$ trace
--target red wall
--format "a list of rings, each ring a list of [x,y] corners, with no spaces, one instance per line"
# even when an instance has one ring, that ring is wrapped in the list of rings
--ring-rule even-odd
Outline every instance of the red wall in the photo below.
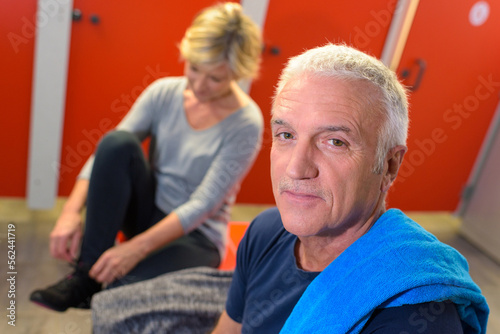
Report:
[[[375,56],[380,56],[395,6],[395,0],[321,1],[283,0],[270,0],[264,30],[264,38],[266,46],[263,57],[261,76],[253,85],[251,95],[263,110],[266,128],[264,139],[264,146],[254,167],[246,179],[238,199],[243,202],[256,203],[274,203],[271,182],[269,175],[270,161],[269,157],[272,138],[269,125],[270,119],[270,104],[281,69],[289,58],[299,54],[305,49],[322,45],[328,42],[343,42],[348,43]],[[273,48],[279,51],[278,55],[273,52]]]
[[[26,0],[24,1],[0,1],[0,93],[2,121],[0,127],[0,154],[2,161],[0,168],[0,196],[25,197],[29,136],[29,129],[31,94],[35,26],[36,0]]]
[[[390,191],[388,205],[407,208],[411,210],[455,210],[481,146],[499,100],[500,82],[500,1],[488,1],[490,8],[489,17],[483,25],[475,26],[469,23],[469,13],[476,0],[440,0],[439,2],[426,0],[420,2],[397,73],[406,68],[416,73],[415,59],[423,59],[427,64],[421,86],[410,95],[410,134],[408,140],[409,149],[395,184]],[[405,84],[412,85],[415,78],[411,78]]]
[[[139,94],[151,83],[160,77],[171,75],[182,75],[182,67],[177,46],[195,14],[201,9],[212,4],[214,0],[191,0],[189,6],[180,11],[178,2],[159,0],[140,1],[136,0],[122,0],[119,7],[115,2],[105,1],[75,0],[74,7],[79,9],[83,16],[81,21],[73,23],[72,28],[68,77],[66,108],[62,146],[60,171],[59,194],[64,197],[69,194],[80,169],[93,150],[100,136],[114,127],[123,117]],[[99,24],[93,24],[88,20],[93,13],[101,18]]]
[[[401,177],[390,194],[389,204],[407,210],[454,210],[458,202],[461,189],[467,180],[498,99],[498,87],[466,118],[462,117],[459,127],[455,115],[446,112],[473,96],[480,76],[500,83],[499,67],[495,65],[500,56],[500,42],[494,22],[500,22],[498,3],[490,1],[492,13],[487,25],[473,29],[463,23],[474,0],[465,0],[458,5],[453,0],[444,0],[440,6],[430,0],[422,0],[419,7],[398,72],[405,68],[411,68],[416,58],[422,57],[429,62],[421,89],[411,94],[411,128],[408,154]],[[68,195],[78,171],[92,151],[99,136],[117,123],[140,92],[156,77],[183,74],[176,46],[197,10],[215,2],[210,0],[194,0],[180,12],[177,4],[161,0],[140,1],[123,0],[120,6],[114,6],[105,1],[91,1],[75,0],[74,7],[80,9],[84,15],[82,21],[73,23],[61,160],[60,196]],[[261,76],[253,85],[251,94],[263,110],[267,128],[264,138],[264,147],[254,167],[243,184],[238,203],[273,203],[269,173],[269,152],[271,139],[268,127],[271,97],[280,70],[287,59],[305,49],[326,43],[344,41],[376,56],[380,56],[396,0],[323,1],[307,2],[300,0],[270,0],[264,31],[265,48]],[[0,196],[25,197],[34,37],[33,30],[36,0],[0,2],[0,64],[1,68],[0,95],[6,120],[2,124],[0,152],[4,158],[0,173]],[[446,140],[436,145],[431,154],[421,144],[432,138],[434,129],[443,129]],[[96,25],[88,21],[91,14],[98,14],[102,22]],[[485,69],[486,64],[490,65],[497,68]],[[424,159],[417,160],[424,153]]]

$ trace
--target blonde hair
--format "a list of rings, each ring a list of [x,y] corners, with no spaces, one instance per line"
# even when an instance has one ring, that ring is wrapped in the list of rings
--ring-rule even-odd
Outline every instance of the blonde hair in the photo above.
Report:
[[[194,64],[206,64],[215,65],[226,61],[237,79],[255,78],[258,73],[262,48],[261,32],[256,23],[243,13],[241,5],[237,3],[228,2],[206,8],[195,17],[191,26],[187,29],[179,47],[182,58]]]

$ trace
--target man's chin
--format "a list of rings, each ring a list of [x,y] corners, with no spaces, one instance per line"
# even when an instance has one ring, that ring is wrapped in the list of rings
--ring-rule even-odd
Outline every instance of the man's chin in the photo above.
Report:
[[[313,227],[311,223],[313,220],[311,216],[306,213],[299,213],[295,214],[290,212],[290,209],[286,214],[281,216],[284,228],[290,233],[299,236],[308,236],[314,234]]]

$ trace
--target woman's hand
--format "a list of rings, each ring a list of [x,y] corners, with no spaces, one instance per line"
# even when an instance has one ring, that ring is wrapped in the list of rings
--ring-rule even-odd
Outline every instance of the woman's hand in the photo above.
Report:
[[[111,248],[104,252],[92,267],[89,272],[89,276],[99,282],[109,284],[116,280],[121,278],[130,272],[139,262],[145,258],[145,252],[140,250],[131,240],[129,241],[123,242]]]
[[[64,260],[70,262],[74,262],[78,255],[78,253],[82,236],[82,230],[83,226],[81,213],[70,210],[68,211],[63,211],[59,217],[50,235],[50,253],[55,258]]]
[[[90,270],[90,277],[101,283],[110,283],[121,278],[130,272],[135,266],[152,252],[179,238],[185,234],[179,218],[175,212],[173,212],[145,231],[135,236],[129,240],[113,247],[104,252]]]

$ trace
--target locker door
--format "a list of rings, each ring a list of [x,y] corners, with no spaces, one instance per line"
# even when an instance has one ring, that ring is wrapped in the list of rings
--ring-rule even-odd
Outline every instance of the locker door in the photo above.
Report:
[[[121,119],[144,88],[157,78],[169,75],[182,75],[182,65],[179,60],[179,53],[176,45],[180,40],[195,14],[203,8],[213,4],[213,0],[191,0],[188,4],[171,1],[155,0],[89,1],[75,0],[69,62],[66,109],[60,167],[59,196],[67,196],[81,167],[92,152],[100,136],[115,126]]]
[[[420,86],[410,94],[410,134],[408,142],[409,149],[395,184],[389,195],[388,204],[406,210],[433,210],[454,211],[457,205],[495,109],[500,85],[500,34],[500,2],[468,0],[459,1],[449,0],[434,1],[430,0],[421,0],[398,69],[400,75],[407,74],[406,84],[412,87],[424,63],[426,66]]]
[[[73,181],[84,162],[93,150],[98,137],[111,128],[121,119],[140,92],[157,76],[182,75],[182,67],[178,60],[178,52],[174,43],[179,41],[194,15],[202,8],[214,4],[209,0],[192,1],[186,6],[158,0],[143,2],[128,0],[115,7],[116,3],[75,0],[75,7],[81,11],[83,17],[73,25],[68,84],[67,106],[60,167],[60,196],[69,194]],[[337,42],[343,41],[379,56],[397,0],[366,0],[355,2],[339,1],[333,2],[324,0],[305,3],[301,1],[270,0],[264,30],[264,37],[266,42],[261,77],[252,84],[251,95],[261,107],[268,124],[272,92],[282,66],[290,56],[300,53],[303,49],[323,44],[328,41]],[[270,138],[268,130],[264,139],[265,145],[253,169],[243,183],[237,202],[248,203],[274,203],[269,175],[269,150]]]
[[[35,0],[28,1],[0,1],[0,50],[0,99],[2,103],[1,113],[3,117],[0,127],[0,154],[3,162],[0,168],[0,197],[25,197],[26,178],[28,159],[30,112],[32,76],[33,70],[33,59],[35,39],[36,9],[37,5]]]
[[[340,1],[318,0],[307,1],[297,0],[270,0],[264,27],[264,37],[266,45],[264,52],[261,75],[252,86],[251,95],[261,107],[265,118],[266,130],[264,138],[264,147],[254,167],[243,184],[245,192],[241,192],[237,199],[244,203],[274,203],[269,172],[270,165],[269,154],[272,139],[269,126],[271,98],[281,70],[288,59],[293,56],[298,55],[306,49],[326,44],[328,42],[342,42],[354,46],[375,56],[380,57],[384,43],[396,5],[397,0],[378,0]]]

